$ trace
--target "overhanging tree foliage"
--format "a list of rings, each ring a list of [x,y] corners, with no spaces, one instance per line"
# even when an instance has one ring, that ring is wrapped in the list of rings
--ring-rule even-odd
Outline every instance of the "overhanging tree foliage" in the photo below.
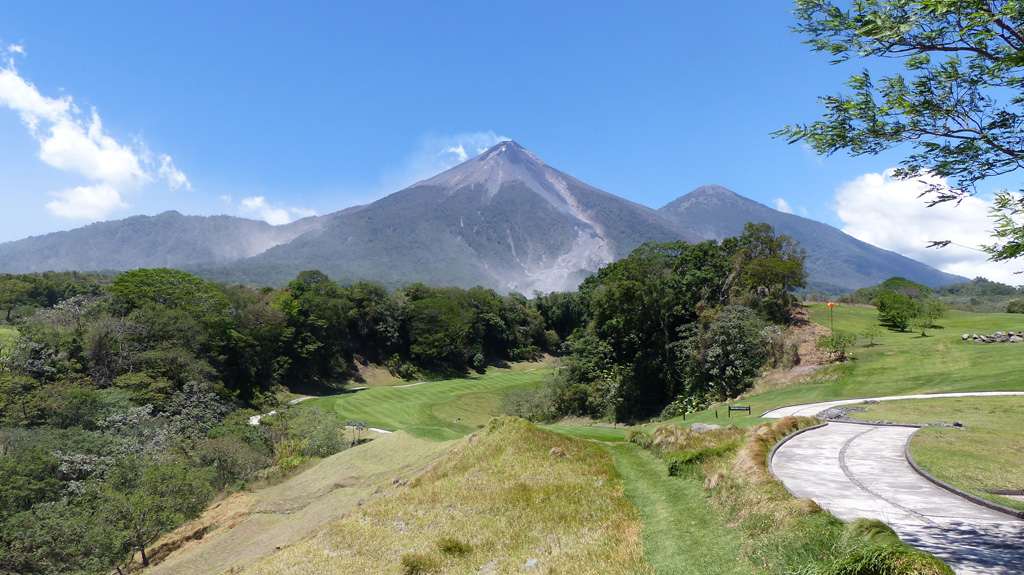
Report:
[[[788,126],[774,134],[794,141],[806,141],[821,155],[844,150],[853,155],[875,154],[908,142],[914,149],[894,175],[901,179],[912,179],[931,174],[951,179],[952,189],[935,185],[927,192],[930,204],[959,200],[976,193],[976,185],[984,179],[1024,168],[1024,5],[1014,0],[857,0],[847,5],[826,0],[796,0],[797,31],[807,36],[812,49],[834,56],[833,63],[868,57],[900,59],[903,64],[903,72],[877,78],[866,70],[852,76],[847,83],[851,93],[821,98],[827,113],[812,124]],[[1019,222],[1024,210],[1024,197],[1004,191],[998,195],[991,213],[995,219],[994,244],[984,247],[994,261],[1024,256],[1024,229]]]

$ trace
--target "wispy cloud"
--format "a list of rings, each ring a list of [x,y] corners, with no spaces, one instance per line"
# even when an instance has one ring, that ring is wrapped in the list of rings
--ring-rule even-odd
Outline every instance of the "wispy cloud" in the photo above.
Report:
[[[141,138],[135,138],[134,146],[121,143],[105,132],[98,111],[94,107],[86,115],[75,105],[70,95],[53,98],[42,95],[35,86],[20,75],[14,64],[14,54],[24,55],[24,49],[17,45],[8,45],[3,51],[3,64],[0,68],[0,106],[17,112],[30,134],[39,144],[38,158],[55,169],[81,176],[94,183],[52,193],[55,199],[45,205],[52,213],[62,217],[80,219],[98,219],[115,210],[129,207],[122,199],[123,194],[140,190],[144,186],[159,179],[166,181],[170,189],[192,188],[184,173],[175,166],[170,156],[161,155],[157,166]]]
[[[884,173],[868,173],[842,185],[837,191],[833,208],[844,225],[843,231],[861,240],[923,262],[944,271],[972,278],[978,276],[1015,285],[1021,282],[1022,276],[1013,274],[1021,268],[1021,263],[991,262],[979,247],[993,242],[990,235],[994,223],[989,214],[991,199],[976,197],[965,198],[958,206],[948,203],[928,208],[925,199],[917,197],[931,184],[946,185],[946,179],[932,176],[910,181],[894,179],[890,169]],[[929,243],[937,240],[951,240],[954,244],[942,249],[926,248]]]
[[[480,154],[500,142],[511,138],[498,135],[492,131],[473,132],[450,135],[432,135],[423,137],[417,148],[408,158],[404,166],[386,175],[384,181],[392,187],[391,191],[396,191],[451,168]]]
[[[255,196],[241,199],[241,208],[243,213],[254,215],[272,225],[281,225],[289,223],[295,219],[317,215],[315,211],[298,207],[291,207],[277,206],[269,204],[264,196]],[[230,197],[222,196],[228,204],[232,203]]]
[[[776,198],[775,201],[776,209],[781,212],[789,214],[793,214],[794,213],[793,209],[789,203],[785,199],[781,198]]]

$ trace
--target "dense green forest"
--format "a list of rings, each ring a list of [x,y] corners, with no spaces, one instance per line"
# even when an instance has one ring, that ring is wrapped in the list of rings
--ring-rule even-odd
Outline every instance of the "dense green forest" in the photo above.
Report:
[[[345,447],[344,423],[319,408],[295,410],[271,425],[248,425],[248,416],[275,408],[278,391],[328,392],[358,378],[360,365],[377,364],[404,378],[451,377],[550,353],[562,356],[548,383],[525,400],[543,417],[576,414],[620,420],[635,420],[738,394],[749,386],[761,367],[779,356],[777,326],[787,320],[794,289],[804,284],[803,253],[788,236],[776,236],[768,225],[748,225],[742,236],[721,242],[647,244],[583,282],[578,292],[503,296],[487,289],[432,288],[418,283],[392,291],[371,282],[342,286],[318,271],[304,271],[281,290],[212,283],[173,269],[139,269],[112,277],[67,273],[0,276],[0,302],[7,325],[0,334],[0,573],[99,573],[124,566],[159,535],[200,513],[216,494],[289,469],[304,457],[324,457]]]

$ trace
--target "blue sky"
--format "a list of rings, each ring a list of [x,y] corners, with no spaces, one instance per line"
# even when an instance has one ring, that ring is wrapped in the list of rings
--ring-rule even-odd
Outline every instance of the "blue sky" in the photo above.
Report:
[[[3,2],[0,8],[0,197],[5,215],[0,242],[76,227],[92,222],[174,209],[186,214],[229,214],[280,222],[372,201],[459,162],[459,147],[469,155],[503,137],[514,139],[551,165],[595,186],[655,209],[703,184],[718,183],[752,199],[835,225],[873,243],[962,274],[1020,283],[1005,266],[993,267],[972,250],[923,250],[927,239],[953,239],[970,247],[988,241],[984,203],[946,214],[920,208],[919,202],[889,202],[914,193],[880,175],[898,164],[899,153],[867,158],[817,157],[802,146],[770,138],[770,132],[790,123],[812,121],[821,113],[815,98],[839,91],[846,77],[865,63],[832,67],[788,29],[793,23],[789,3],[724,0],[717,2],[376,2]]]

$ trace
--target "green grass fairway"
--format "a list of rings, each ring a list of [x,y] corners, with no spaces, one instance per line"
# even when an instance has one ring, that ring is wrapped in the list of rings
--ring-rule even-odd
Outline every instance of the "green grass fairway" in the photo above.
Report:
[[[994,331],[1024,330],[1024,316],[1017,314],[993,313],[982,314],[950,310],[924,338],[917,332],[898,332],[885,328],[873,346],[859,333],[870,325],[878,325],[877,311],[872,307],[836,305],[834,309],[834,331],[858,335],[858,340],[852,349],[852,359],[829,368],[833,375],[815,383],[805,383],[774,390],[736,402],[737,405],[750,405],[755,415],[780,406],[846,398],[956,391],[1024,390],[1024,344],[979,344],[961,341],[964,333],[990,334]],[[726,419],[723,408],[719,408],[719,419],[715,420],[713,410],[689,415],[687,420],[746,426],[753,422],[745,417]],[[825,304],[809,304],[810,320],[828,327],[830,322],[829,310]]]
[[[700,482],[667,475],[665,462],[632,444],[617,444],[603,447],[614,455],[616,470],[626,483],[625,493],[640,512],[644,528],[641,532],[645,558],[660,575],[689,575],[746,574],[753,573],[740,558],[742,545],[738,530],[727,526],[724,514],[710,504]]]
[[[335,396],[314,399],[301,403],[299,407],[317,405],[334,411],[341,420],[353,419],[365,421],[371,426],[389,430],[403,429],[416,436],[436,440],[446,440],[464,436],[487,423],[491,417],[499,415],[501,396],[505,391],[534,386],[542,382],[546,369],[537,369],[532,371],[507,371],[462,379],[435,381],[404,387],[372,387]]]
[[[867,412],[851,413],[851,417],[870,420],[887,420],[902,423],[952,423],[960,420],[966,428],[956,429],[933,427],[925,428],[915,434],[911,442],[911,454],[920,466],[934,476],[961,489],[1009,507],[1024,510],[1024,503],[986,493],[981,490],[1024,490],[1024,461],[1020,456],[1024,438],[1024,396],[1005,397],[966,397],[962,398],[894,401],[867,406]]]

